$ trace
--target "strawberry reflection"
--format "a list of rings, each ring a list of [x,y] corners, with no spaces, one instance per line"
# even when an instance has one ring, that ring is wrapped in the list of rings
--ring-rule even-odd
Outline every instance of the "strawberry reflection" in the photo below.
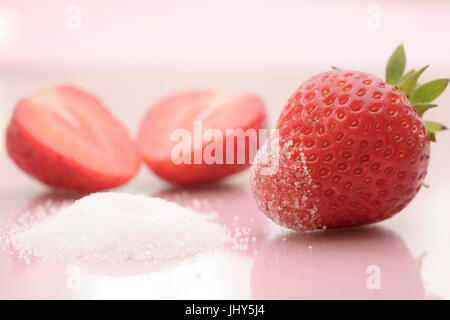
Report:
[[[187,188],[175,187],[158,193],[154,195],[163,199],[174,202],[184,207],[192,209],[211,217],[211,221],[216,222],[227,228],[231,235],[232,241],[226,246],[230,249],[251,256],[257,251],[266,238],[266,230],[268,219],[259,211],[249,193],[246,189],[228,185],[217,184],[213,185]]]
[[[251,287],[254,298],[259,299],[425,299],[424,287],[420,272],[420,263],[413,258],[409,250],[400,237],[385,228],[368,227],[356,229],[325,232],[316,232],[304,234],[290,234],[280,236],[264,246],[257,256],[252,269]]]

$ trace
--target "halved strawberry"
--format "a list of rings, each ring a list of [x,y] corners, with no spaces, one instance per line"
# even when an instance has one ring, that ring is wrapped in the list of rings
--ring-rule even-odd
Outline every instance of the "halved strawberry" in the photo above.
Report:
[[[140,160],[134,144],[123,124],[110,114],[99,99],[89,93],[72,86],[64,85],[44,90],[35,95],[21,99],[17,104],[7,131],[7,150],[9,155],[21,169],[48,185],[82,191],[95,191],[114,187],[125,183],[137,173],[140,165]]]
[[[252,128],[256,133],[260,129],[265,127],[265,111],[263,101],[257,96],[250,94],[245,94],[234,96],[225,95],[212,91],[205,90],[203,91],[190,91],[171,95],[161,100],[154,105],[147,114],[141,126],[138,138],[138,149],[149,167],[160,177],[177,184],[192,184],[216,181],[224,177],[244,169],[251,163],[252,153],[248,143],[240,144],[235,134],[235,129],[247,130]],[[210,129],[221,135],[222,139],[220,143],[223,152],[222,163],[205,161],[204,155],[208,148],[215,157],[220,151],[212,147],[218,140],[202,136]],[[183,139],[172,134],[178,129],[182,129],[190,139],[185,141],[189,150],[182,156],[189,161],[176,162],[173,158],[173,153],[177,145],[183,143]],[[234,159],[231,163],[226,161],[227,152],[233,152]],[[201,132],[194,130],[195,122],[201,125]],[[245,155],[245,161],[238,162],[237,155]],[[227,134],[227,130],[232,130],[231,135]],[[227,140],[234,143],[227,144]]]

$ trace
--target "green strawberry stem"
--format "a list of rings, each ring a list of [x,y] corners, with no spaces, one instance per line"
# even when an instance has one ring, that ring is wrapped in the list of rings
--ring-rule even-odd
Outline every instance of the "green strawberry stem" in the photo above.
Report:
[[[394,86],[404,94],[408,98],[415,108],[420,116],[421,118],[426,111],[437,106],[436,104],[431,104],[446,88],[449,82],[448,78],[437,79],[421,85],[418,84],[418,80],[421,75],[429,66],[426,66],[417,71],[414,69],[404,74],[406,63],[406,57],[403,45],[399,45],[395,50],[388,61],[386,69],[386,82]],[[447,127],[437,122],[431,121],[424,121],[431,142],[436,142],[436,133],[447,129]]]

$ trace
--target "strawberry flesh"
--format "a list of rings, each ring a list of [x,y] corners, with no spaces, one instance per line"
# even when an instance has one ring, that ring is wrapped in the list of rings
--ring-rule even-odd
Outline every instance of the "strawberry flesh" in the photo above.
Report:
[[[45,90],[35,95],[21,99],[17,105],[7,131],[7,149],[10,156],[21,169],[45,183],[52,186],[83,191],[95,191],[114,187],[123,184],[136,174],[140,165],[140,161],[135,146],[123,124],[111,115],[99,100],[91,94],[72,86],[64,85]]]
[[[225,95],[212,91],[205,90],[203,91],[190,91],[171,95],[159,101],[150,109],[141,125],[138,138],[138,149],[149,167],[159,176],[171,182],[184,185],[212,182],[244,169],[248,166],[251,160],[249,156],[248,143],[245,144],[245,149],[237,151],[238,143],[234,143],[234,156],[239,152],[246,152],[246,162],[242,164],[235,163],[226,165],[226,129],[252,129],[257,130],[265,127],[265,115],[264,104],[260,98],[251,94],[245,94],[234,96]],[[204,141],[200,135],[200,144],[196,146],[193,141],[199,138],[194,135],[194,121],[201,122],[202,130],[201,135],[209,129],[219,130],[223,138],[223,163],[206,163],[202,155],[210,141]],[[190,158],[190,163],[184,162],[176,165],[172,159],[172,150],[180,141],[172,141],[172,133],[178,129],[186,129],[191,137]],[[195,153],[200,154],[200,163],[195,163]]]

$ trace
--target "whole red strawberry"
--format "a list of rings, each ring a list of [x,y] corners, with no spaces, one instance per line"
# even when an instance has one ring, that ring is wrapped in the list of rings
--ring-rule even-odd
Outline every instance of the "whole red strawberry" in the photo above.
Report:
[[[449,79],[439,79],[417,86],[417,79],[426,68],[404,74],[405,60],[404,48],[400,45],[390,58],[386,71],[386,82],[364,72],[335,69],[315,76],[308,80],[291,96],[278,121],[278,135],[261,148],[256,157],[251,176],[251,188],[258,205],[268,216],[281,225],[298,230],[310,230],[353,226],[370,223],[386,219],[403,209],[414,197],[421,187],[427,171],[430,151],[430,140],[435,141],[435,133],[446,128],[437,122],[423,122],[421,118],[426,110],[437,105],[428,104],[443,92]],[[280,152],[274,152],[278,146]]]

